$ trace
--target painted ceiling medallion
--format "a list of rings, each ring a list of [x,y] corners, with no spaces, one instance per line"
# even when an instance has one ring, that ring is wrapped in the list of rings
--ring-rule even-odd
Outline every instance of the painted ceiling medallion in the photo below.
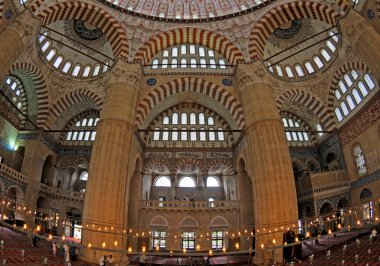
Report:
[[[302,26],[302,20],[300,19],[296,19],[291,21],[290,21],[279,27],[274,31],[274,35],[279,38],[285,39],[289,39],[295,36],[300,30]]]
[[[97,40],[98,39],[103,36],[103,32],[99,29],[95,27],[84,21],[80,20],[74,20],[73,26],[76,33],[79,36],[83,39],[89,41]]]

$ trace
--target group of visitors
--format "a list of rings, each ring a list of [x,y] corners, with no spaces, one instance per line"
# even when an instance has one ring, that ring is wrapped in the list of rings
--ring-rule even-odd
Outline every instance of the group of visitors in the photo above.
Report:
[[[112,255],[106,256],[108,255],[106,255],[102,256],[99,260],[99,265],[102,266],[113,266],[114,264],[114,259]]]
[[[55,256],[59,256],[59,257],[63,256],[64,260],[64,265],[67,266],[71,266],[71,262],[75,261],[77,259],[78,253],[78,249],[73,245],[68,245],[68,243],[57,242],[53,242],[53,248],[52,248],[54,257]]]

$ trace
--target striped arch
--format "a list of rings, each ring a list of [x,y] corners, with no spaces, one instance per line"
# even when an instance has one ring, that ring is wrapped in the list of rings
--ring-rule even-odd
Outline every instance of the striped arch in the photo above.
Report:
[[[8,193],[10,189],[15,188],[16,192],[17,202],[22,201],[24,198],[25,194],[22,188],[18,185],[12,185],[8,187],[6,191],[8,192],[6,193]]]
[[[126,59],[128,58],[128,52],[129,48],[126,33],[124,28],[110,13],[98,6],[79,1],[67,1],[55,4],[41,10],[38,9],[42,5],[43,1],[37,1],[32,3],[31,8],[33,13],[41,19],[43,25],[48,25],[56,21],[76,19],[86,21],[102,30],[102,31],[106,36],[112,48],[114,56],[117,59],[121,58]]]
[[[217,167],[221,165],[224,166],[224,171],[222,172],[228,175],[236,173],[235,172],[235,170],[232,164],[231,160],[225,159],[213,159],[213,160],[207,163],[207,173],[209,173],[209,172],[213,167]]]
[[[9,71],[11,73],[20,72],[24,73],[30,77],[34,85],[35,89],[35,93],[37,97],[37,108],[38,108],[36,125],[39,127],[42,127],[45,120],[48,115],[49,102],[49,98],[47,88],[44,77],[40,70],[34,65],[28,63],[20,62],[21,63],[16,63],[12,65]],[[26,91],[26,88],[23,89]]]
[[[65,95],[58,100],[50,109],[48,113],[50,117],[45,121],[44,126],[45,129],[49,129],[52,124],[56,121],[59,116],[71,106],[77,103],[84,102],[84,101],[91,102],[98,106],[99,110],[100,110],[103,102],[101,98],[93,92],[85,89],[78,89],[80,90],[73,91]]]
[[[302,171],[302,170],[306,169],[306,165],[305,164],[301,159],[293,157],[291,157],[292,164],[298,167],[298,169]]]
[[[309,167],[309,165],[312,165],[317,168],[319,172],[321,170],[321,166],[319,161],[315,158],[311,157],[309,157],[305,159],[305,164],[308,169],[308,170],[312,170]]]
[[[262,58],[266,41],[269,37],[278,27],[291,20],[302,18],[308,18],[323,21],[331,25],[336,25],[338,19],[344,16],[351,6],[344,0],[338,0],[336,4],[339,6],[339,11],[332,7],[324,4],[319,1],[298,1],[282,4],[272,9],[257,21],[251,33],[248,47],[251,60],[263,59]]]
[[[357,70],[365,72],[370,72],[369,68],[365,63],[361,62],[347,62],[338,69],[333,76],[332,81],[331,79],[330,87],[328,93],[327,106],[328,110],[332,113],[334,113],[335,101],[335,91],[338,87],[338,83],[342,76],[346,73],[352,70]]]
[[[234,95],[212,82],[193,77],[183,77],[171,81],[153,90],[143,99],[142,99],[138,105],[136,113],[136,126],[141,127],[145,119],[151,110],[160,102],[172,95],[179,93],[188,91],[197,92],[208,96],[214,99],[224,106],[231,114],[234,118],[238,127],[241,129],[245,127],[242,107]]]
[[[180,28],[172,30],[166,32],[162,32],[153,37],[141,46],[137,51],[134,58],[134,62],[143,62],[143,64],[148,64],[153,56],[168,47],[179,44],[199,44],[213,49],[224,56],[230,64],[234,64],[245,61],[243,55],[238,47],[234,43],[223,36],[217,33],[197,28]]]
[[[4,0],[0,0],[0,22],[1,22],[3,14],[4,6]]]
[[[287,111],[280,111],[280,116],[283,117],[292,118],[299,121],[301,126],[302,127],[306,129],[308,131],[313,131],[315,130],[311,128],[309,124],[307,124],[303,118],[291,112]],[[312,141],[314,142],[316,139],[316,137],[314,133],[311,133],[310,136]]]
[[[195,165],[199,169],[201,174],[204,175],[205,171],[204,166],[200,163],[198,159],[186,158],[179,161],[175,164],[175,168],[176,170],[180,169],[185,165],[189,164],[191,165]]]
[[[174,169],[172,165],[169,161],[169,160],[158,158],[156,159],[151,159],[147,161],[144,163],[143,172],[151,174],[152,172],[153,167],[158,164],[161,164],[165,166],[169,169],[170,173],[174,173],[175,171],[175,167]]]
[[[323,125],[325,129],[330,130],[334,128],[335,124],[335,119],[333,115],[321,101],[310,93],[304,90],[298,89],[291,89],[286,91],[276,99],[276,104],[281,111],[281,106],[289,102],[296,102],[302,104],[315,114],[319,119]]]

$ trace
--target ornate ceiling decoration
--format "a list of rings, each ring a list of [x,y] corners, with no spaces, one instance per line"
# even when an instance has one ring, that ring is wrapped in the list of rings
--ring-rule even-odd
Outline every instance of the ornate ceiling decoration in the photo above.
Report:
[[[85,40],[90,41],[96,40],[103,36],[103,32],[99,29],[90,25],[84,21],[80,20],[74,20],[73,23],[74,30],[78,36]]]
[[[153,19],[172,21],[190,22],[214,19],[221,19],[247,13],[257,9],[273,1],[274,0],[175,0],[164,0],[160,1],[154,0],[98,0],[108,5],[128,13],[135,15]]]
[[[300,30],[302,26],[302,20],[300,19],[295,19],[291,21],[290,21],[284,25],[276,29],[273,34],[277,37],[283,39],[289,39],[295,36]]]

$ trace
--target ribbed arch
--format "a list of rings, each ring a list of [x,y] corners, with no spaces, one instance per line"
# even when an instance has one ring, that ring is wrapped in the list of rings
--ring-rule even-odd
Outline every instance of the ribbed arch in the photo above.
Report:
[[[153,56],[168,47],[179,44],[197,44],[205,46],[215,50],[225,57],[229,64],[235,64],[238,62],[244,62],[244,58],[242,53],[236,45],[225,37],[217,33],[208,31],[203,29],[193,28],[180,28],[172,30],[166,32],[162,32],[153,37],[145,43],[141,45],[135,55],[134,60],[136,62],[142,62],[143,64],[147,64]]]
[[[179,93],[188,91],[197,92],[206,95],[222,104],[231,114],[234,118],[236,123],[239,128],[244,128],[245,124],[243,116],[243,111],[241,105],[238,101],[235,96],[223,88],[210,81],[192,77],[185,77],[173,80],[153,90],[141,100],[137,107],[136,116],[136,126],[140,128],[149,113],[155,106],[169,96]]]
[[[344,16],[350,7],[346,0],[338,0],[336,4],[341,8],[337,10],[318,1],[296,1],[283,4],[273,8],[258,20],[251,33],[248,47],[251,60],[263,59],[265,43],[271,34],[280,26],[287,22],[295,19],[306,18],[318,20],[325,22],[330,25],[336,25],[338,19]]]

